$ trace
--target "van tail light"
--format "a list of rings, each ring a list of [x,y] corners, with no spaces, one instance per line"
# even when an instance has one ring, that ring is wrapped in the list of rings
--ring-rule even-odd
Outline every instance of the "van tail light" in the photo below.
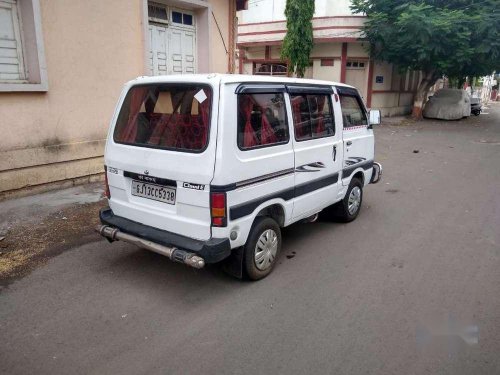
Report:
[[[226,214],[227,210],[226,203],[226,193],[222,192],[212,192],[210,198],[211,214],[212,222],[212,226],[217,227],[225,227],[227,224],[227,218]]]
[[[105,195],[109,200],[111,196],[110,194],[110,191],[109,186],[107,174],[107,166],[104,166],[105,174],[104,172],[105,182]]]

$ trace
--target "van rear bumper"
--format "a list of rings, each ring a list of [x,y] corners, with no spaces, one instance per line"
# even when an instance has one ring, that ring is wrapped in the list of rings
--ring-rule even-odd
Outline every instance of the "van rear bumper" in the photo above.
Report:
[[[165,246],[171,246],[188,251],[202,257],[207,264],[221,261],[229,256],[231,252],[230,242],[228,238],[212,238],[206,241],[198,240],[183,236],[142,224],[133,221],[119,216],[114,215],[113,211],[109,208],[100,209],[100,220],[102,224],[117,228],[122,232]]]

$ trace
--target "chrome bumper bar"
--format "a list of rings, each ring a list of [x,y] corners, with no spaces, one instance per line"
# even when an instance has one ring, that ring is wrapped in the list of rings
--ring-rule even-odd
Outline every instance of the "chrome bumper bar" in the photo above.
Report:
[[[157,253],[163,255],[176,262],[181,263],[199,269],[203,268],[205,264],[204,259],[199,256],[189,252],[172,247],[164,246],[157,243],[140,238],[123,232],[116,228],[106,225],[98,225],[95,229],[100,235],[112,241],[121,240]]]

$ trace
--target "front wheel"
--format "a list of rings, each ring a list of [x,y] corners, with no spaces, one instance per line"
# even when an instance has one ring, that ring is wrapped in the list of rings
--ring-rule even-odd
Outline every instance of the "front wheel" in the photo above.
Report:
[[[280,228],[277,222],[271,218],[267,217],[258,217],[253,226],[246,243],[244,251],[244,264],[247,275],[252,280],[258,280],[263,278],[270,274],[276,264],[277,258],[281,248],[282,241]]]
[[[362,201],[363,195],[363,185],[361,181],[357,178],[353,178],[350,183],[345,196],[343,199],[328,209],[327,210],[329,216],[338,221],[345,222],[350,222],[356,219],[358,215],[361,208]]]

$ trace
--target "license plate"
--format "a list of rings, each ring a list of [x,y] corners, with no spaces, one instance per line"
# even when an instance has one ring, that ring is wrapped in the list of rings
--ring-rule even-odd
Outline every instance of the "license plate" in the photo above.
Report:
[[[172,188],[134,180],[132,182],[132,189],[131,191],[132,195],[154,200],[162,202],[169,204],[175,204],[176,194],[176,189]]]

